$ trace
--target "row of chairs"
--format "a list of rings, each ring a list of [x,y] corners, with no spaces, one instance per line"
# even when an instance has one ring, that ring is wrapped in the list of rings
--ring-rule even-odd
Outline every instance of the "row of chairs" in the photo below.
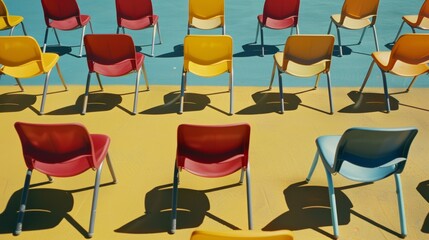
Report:
[[[379,51],[375,23],[376,23],[379,0],[362,1],[358,0],[345,0],[340,14],[331,14],[331,21],[328,32],[330,34],[332,25],[336,25],[340,56],[342,56],[342,50],[340,28],[355,30],[363,29],[358,45],[360,44],[367,28],[372,28],[375,42],[376,50]],[[93,33],[89,15],[80,14],[76,0],[42,0],[46,29],[43,48],[45,53],[49,29],[53,28],[58,44],[60,43],[56,29],[63,30],[70,30],[82,28],[82,37],[79,56],[82,56],[83,39],[88,22]],[[133,30],[140,30],[153,27],[151,56],[154,56],[155,35],[158,31],[160,45],[162,41],[159,30],[158,15],[153,14],[152,0],[116,0],[117,28],[117,34],[121,30],[125,34],[125,28]],[[261,38],[261,52],[264,57],[264,47],[263,28],[282,29],[291,28],[291,34],[294,27],[299,35],[298,21],[300,0],[266,0],[263,9],[263,13],[257,16],[258,21],[255,42],[257,43],[259,31]],[[222,28],[222,34],[225,35],[225,11],[224,0],[217,0],[208,2],[196,0],[189,0],[188,23],[188,36],[190,32],[190,28],[207,29]],[[415,34],[415,29],[429,30],[429,1],[425,0],[421,7],[418,15],[406,15],[402,17],[403,21],[393,43],[397,40],[404,24],[409,25]],[[10,35],[17,24],[21,24],[26,35],[22,17],[9,15],[3,0],[0,2],[0,15],[4,20],[0,25],[0,29],[11,29]]]
[[[338,221],[334,187],[332,176],[337,173],[351,180],[361,182],[374,182],[395,175],[396,187],[402,237],[407,235],[406,221],[402,193],[402,188],[400,175],[404,169],[407,160],[410,147],[418,131],[415,127],[401,128],[365,128],[355,127],[347,130],[341,135],[320,136],[316,140],[317,151],[306,180],[309,183],[320,157],[327,175],[333,230],[335,239],[339,237]],[[108,151],[110,139],[107,135],[99,134],[90,134],[83,124],[74,123],[56,124],[41,124],[16,122],[15,127],[21,141],[23,154],[27,169],[26,177],[19,209],[15,235],[21,234],[32,172],[36,170],[46,175],[51,182],[53,177],[69,177],[78,175],[90,169],[96,170],[96,176],[88,234],[91,238],[94,233],[95,216],[100,182],[100,176],[104,159],[106,159],[114,184],[116,179]],[[174,169],[171,212],[171,226],[170,233],[175,233],[176,229],[179,186],[179,174],[183,169],[198,176],[214,178],[226,176],[241,171],[239,183],[243,183],[245,172],[246,176],[248,222],[249,231],[253,229],[251,185],[250,181],[249,146],[251,130],[251,126],[245,123],[221,125],[206,125],[180,124],[177,129],[177,145]],[[207,239],[196,237],[191,239]]]
[[[142,71],[149,91],[149,85],[144,63],[144,55],[136,50],[131,36],[124,34],[86,34],[84,40],[87,54],[88,74],[85,91],[82,114],[86,113],[87,109],[91,76],[95,72],[101,90],[104,90],[99,75],[114,77],[122,76],[132,72],[136,72],[133,113],[137,114],[137,110],[140,76]],[[277,69],[281,112],[284,113],[284,100],[282,78],[281,74],[284,73],[299,77],[306,77],[317,76],[314,88],[318,86],[320,74],[326,74],[329,98],[330,114],[334,113],[331,89],[330,71],[331,61],[334,44],[334,35],[291,35],[287,39],[283,53],[279,52],[274,55],[274,62],[269,89],[271,89],[275,75]],[[233,39],[227,35],[187,35],[184,40],[184,58],[180,94],[180,106],[179,113],[183,113],[188,72],[192,73],[202,77],[214,77],[226,72],[230,75],[228,89],[230,96],[229,114],[233,115],[233,87],[234,83],[233,66]],[[35,39],[29,36],[2,36],[0,40],[0,64],[4,65],[0,69],[0,73],[14,77],[22,92],[24,90],[19,79],[46,74],[40,110],[40,114],[43,114],[49,79],[52,68],[56,66],[60,78],[65,89],[67,88],[58,64],[59,56],[55,53],[42,53]],[[373,67],[376,63],[382,73],[386,107],[386,111],[390,113],[390,104],[386,73],[413,78],[406,91],[410,89],[417,77],[429,72],[429,67],[426,63],[429,59],[429,34],[404,34],[398,39],[391,51],[371,53],[373,59],[359,92],[362,92],[370,76]]]

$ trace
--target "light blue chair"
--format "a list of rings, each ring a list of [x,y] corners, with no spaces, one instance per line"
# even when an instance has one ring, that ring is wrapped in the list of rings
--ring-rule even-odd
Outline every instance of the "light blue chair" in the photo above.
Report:
[[[400,174],[403,171],[411,144],[418,131],[416,128],[411,127],[409,128],[350,128],[341,136],[321,136],[316,139],[317,151],[308,175],[306,181],[309,182],[316,166],[320,156],[326,172],[329,190],[329,194],[331,209],[331,215],[335,239],[339,237],[338,221],[334,188],[332,176],[337,173],[351,180],[361,182],[374,182],[385,178],[391,175],[395,176],[402,237],[407,235],[405,214],[402,193]]]

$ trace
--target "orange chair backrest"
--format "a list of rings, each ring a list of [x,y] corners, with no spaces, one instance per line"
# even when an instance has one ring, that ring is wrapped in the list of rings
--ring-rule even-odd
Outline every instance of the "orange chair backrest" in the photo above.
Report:
[[[422,5],[419,12],[417,22],[417,24],[420,24],[424,17],[425,18],[429,18],[429,0],[425,0],[425,1]]]
[[[293,35],[289,36],[286,42],[283,56],[284,56],[282,69],[287,69],[288,62],[291,61],[303,65],[311,65],[322,61],[326,61],[326,65],[325,72],[329,71],[335,39],[333,35]]]
[[[0,64],[10,67],[20,66],[21,65],[27,63],[31,61],[42,61],[42,53],[39,46],[37,42],[33,37],[29,36],[0,36]]]
[[[135,20],[137,20],[147,16],[152,16],[153,14],[152,0],[116,0],[116,8],[118,25],[120,25],[120,19]]]
[[[3,0],[0,0],[0,16],[5,17],[9,16],[8,15],[8,11],[6,6]]]
[[[221,232],[207,231],[197,230],[192,233],[190,240],[293,240],[294,238],[291,231],[287,230],[267,231],[258,231],[254,230],[248,231],[237,231]]]
[[[204,0],[189,0],[188,5],[189,3],[189,23],[191,23],[193,17],[194,17],[201,19],[208,19],[219,16],[224,16],[224,0],[212,0],[208,1]],[[224,21],[222,17],[222,25]]]
[[[342,9],[340,23],[344,23],[343,22],[346,16],[347,17],[354,19],[362,19],[370,17],[373,17],[373,21],[372,24],[375,24],[375,21],[378,9],[379,4],[379,0],[345,0]]]
[[[419,64],[423,64],[429,61],[429,34],[403,34],[398,40],[393,47],[391,51],[389,62],[386,70],[389,70],[393,68],[395,64],[398,60],[406,63],[415,65]]]

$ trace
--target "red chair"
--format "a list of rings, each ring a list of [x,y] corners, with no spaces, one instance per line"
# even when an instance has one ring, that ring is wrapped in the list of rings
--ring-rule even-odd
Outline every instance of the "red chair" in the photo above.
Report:
[[[266,0],[264,4],[263,14],[256,17],[258,21],[255,42],[253,43],[257,43],[258,35],[260,30],[261,38],[261,42],[262,56],[264,56],[264,46],[263,29],[264,27],[276,30],[291,28],[291,35],[294,27],[296,30],[296,34],[299,34],[298,21],[298,17],[300,2],[300,0]]]
[[[85,15],[81,14],[76,0],[42,0],[42,5],[44,13],[44,17],[47,28],[46,29],[43,48],[43,52],[45,52],[46,48],[49,30],[51,28],[53,29],[56,38],[59,45],[61,45],[59,39],[56,29],[67,31],[82,28],[82,33],[79,56],[82,57],[83,42],[83,38],[85,34],[85,29],[88,22],[92,33],[93,31],[89,15]]]
[[[138,93],[140,76],[140,72],[142,69],[145,78],[147,90],[149,90],[147,75],[144,66],[144,54],[135,51],[135,47],[131,36],[123,34],[89,34],[84,37],[85,48],[87,55],[87,61],[89,70],[87,80],[83,109],[82,114],[86,114],[91,76],[95,71],[100,88],[103,90],[99,74],[106,76],[113,77],[123,76],[133,72],[137,72],[137,75],[135,85],[135,92],[133,114],[136,114],[136,109],[138,101]]]
[[[16,235],[21,234],[28,193],[29,195],[30,182],[33,170],[36,170],[47,175],[50,181],[52,181],[51,176],[56,177],[70,177],[78,175],[90,169],[96,170],[96,174],[92,205],[88,236],[92,238],[94,230],[95,217],[103,160],[106,159],[114,183],[116,183],[116,177],[109,156],[108,151],[110,140],[108,136],[100,134],[90,134],[84,126],[76,123],[64,124],[38,124],[15,122],[15,128],[21,141],[24,159],[28,169],[26,175],[25,183],[23,188],[16,229],[14,233]]]
[[[240,185],[242,183],[245,171],[246,173],[247,200],[248,214],[248,225],[249,229],[253,229],[251,206],[250,175],[248,160],[248,156],[250,136],[250,125],[246,124],[216,125],[211,126],[203,125],[180,124],[178,128],[177,133],[177,146],[176,159],[174,171],[172,203],[172,218],[171,233],[174,233],[176,229],[178,188],[179,178],[179,172],[183,169],[198,176],[211,178],[227,176],[241,169]]]
[[[140,30],[152,27],[153,28],[152,39],[152,46],[151,55],[154,56],[155,33],[158,33],[159,40],[159,44],[161,44],[161,38],[159,28],[158,19],[158,15],[153,15],[153,9],[151,0],[116,0],[117,28],[117,35],[122,27],[123,34],[125,34],[125,28],[133,30]]]

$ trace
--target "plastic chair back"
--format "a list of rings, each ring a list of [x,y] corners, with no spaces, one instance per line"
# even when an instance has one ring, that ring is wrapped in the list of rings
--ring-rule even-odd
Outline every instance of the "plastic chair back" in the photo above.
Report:
[[[345,1],[342,8],[341,18],[343,21],[345,17],[349,17],[355,19],[362,19],[374,16],[376,16],[378,10],[379,0],[345,0]]]
[[[9,15],[7,8],[3,0],[0,0],[0,17],[6,17],[6,21],[7,19],[7,18]]]
[[[294,17],[295,25],[297,24],[298,18],[298,14],[299,10],[300,0],[266,0],[264,4],[263,13],[263,24],[265,25],[267,18],[275,19],[276,20],[280,20],[292,17]]]
[[[207,177],[218,177],[228,175],[244,167],[247,167],[250,136],[250,125],[246,124],[224,125],[209,125],[211,126],[199,125],[182,124],[178,126],[177,139],[177,147],[176,158],[177,166],[187,170],[197,175]],[[194,165],[185,161],[188,158],[199,163]],[[241,161],[231,161],[234,159],[241,159]],[[201,164],[206,164],[205,168]]]
[[[232,72],[233,41],[231,37],[226,35],[187,35],[184,40],[184,69],[187,73],[189,71],[199,76],[208,77],[216,76],[225,72]]]
[[[335,172],[339,172],[342,166],[347,163],[361,168],[360,174],[354,173],[354,175],[360,175],[360,181],[372,181],[383,178],[391,174],[402,172],[412,142],[418,131],[416,128],[384,129],[352,128],[346,131],[342,136],[337,146],[336,155],[333,167]],[[365,168],[378,168],[383,175],[378,178],[373,171],[369,177]],[[386,173],[390,168],[390,173]]]
[[[392,69],[398,60],[406,63],[415,65],[422,64],[426,63],[429,59],[429,47],[428,43],[429,41],[429,34],[403,34],[398,40],[393,47],[391,51],[389,62],[385,70],[388,71]]]
[[[418,17],[418,18],[417,22],[419,23],[421,22],[423,18],[429,18],[429,0],[425,0],[425,1],[422,5],[419,12]]]
[[[190,240],[292,240],[294,239],[291,231],[287,230],[269,231],[239,231],[217,232],[211,231],[195,230],[191,235]]]
[[[56,20],[64,20],[72,17],[76,17],[80,16],[80,11],[77,3],[76,0],[42,0],[42,5],[44,13],[45,21],[46,25],[49,26],[49,19]],[[79,22],[79,17],[78,20]]]
[[[153,15],[153,11],[152,2],[151,0],[116,0],[116,4],[117,22],[119,26],[123,26],[121,24],[121,19],[134,20],[142,19],[142,18]]]
[[[16,122],[15,127],[21,141],[24,158],[28,169],[34,169],[51,176],[65,177],[77,175],[91,168],[99,168],[94,163],[92,142],[86,128],[82,125],[77,123],[73,124],[37,124]],[[70,162],[65,164],[66,160]]]
[[[291,61],[297,63],[301,65],[312,65],[324,61],[326,62],[325,72],[328,72],[330,68],[330,64],[334,45],[334,36],[330,35],[292,35],[288,37],[285,45],[283,57],[284,57],[282,69],[284,70],[287,69],[288,62]]]
[[[88,34],[84,36],[84,41],[87,57],[88,68],[90,72],[96,72],[106,76],[121,76],[137,69],[136,60],[136,53],[134,43],[130,35],[123,34]],[[118,65],[115,67],[111,65]]]
[[[224,0],[212,0],[208,1],[194,0],[189,0],[188,5],[189,3],[189,21],[192,21],[193,16],[194,17],[205,20],[220,16],[221,16],[224,16]],[[222,21],[221,19],[222,25],[224,20],[223,17],[222,17]]]
[[[14,67],[22,65],[32,61],[41,61],[42,57],[42,53],[39,46],[37,42],[33,37],[27,36],[2,36],[0,39],[0,64],[6,66],[10,67]]]

